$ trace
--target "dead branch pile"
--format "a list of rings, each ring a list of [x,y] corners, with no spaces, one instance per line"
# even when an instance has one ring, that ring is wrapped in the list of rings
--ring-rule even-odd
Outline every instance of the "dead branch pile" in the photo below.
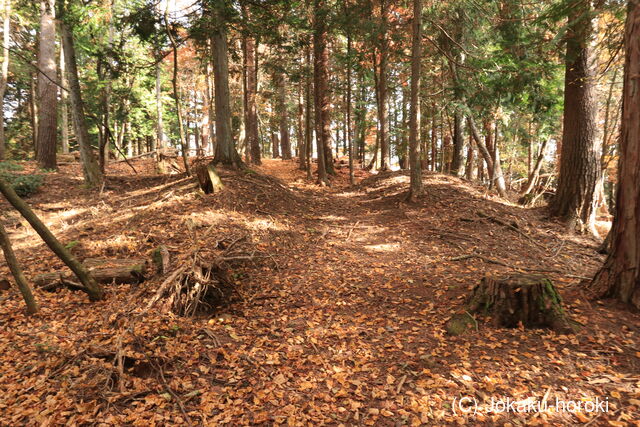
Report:
[[[262,259],[273,259],[270,255],[259,251],[253,247],[246,235],[234,238],[225,238],[217,241],[209,247],[205,256],[198,246],[161,284],[145,309],[147,311],[160,302],[162,307],[181,316],[193,316],[203,313],[211,313],[230,302],[234,296],[239,296],[236,282],[232,278],[232,270],[236,267],[240,268],[243,263],[256,261]],[[223,251],[216,256],[211,257],[211,247]]]

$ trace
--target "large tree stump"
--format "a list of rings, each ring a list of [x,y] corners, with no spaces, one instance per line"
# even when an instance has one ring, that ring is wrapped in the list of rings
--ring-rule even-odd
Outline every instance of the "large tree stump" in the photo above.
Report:
[[[109,284],[114,282],[118,284],[137,284],[143,281],[146,268],[146,261],[143,259],[112,259],[90,258],[83,263],[93,277],[98,283],[105,284]],[[54,289],[59,286],[72,284],[76,279],[72,272],[68,270],[42,274],[37,276],[34,281],[37,287],[47,289]]]
[[[516,275],[507,277],[497,278],[487,276],[475,287],[467,302],[465,313],[454,315],[447,323],[446,328],[448,333],[452,335],[459,335],[465,331],[471,326],[478,326],[473,314],[491,318],[495,326],[514,328],[521,324],[525,327],[536,328],[549,328],[560,333],[575,333],[576,323],[569,320],[562,306],[562,300],[551,280],[543,276],[535,275]]]

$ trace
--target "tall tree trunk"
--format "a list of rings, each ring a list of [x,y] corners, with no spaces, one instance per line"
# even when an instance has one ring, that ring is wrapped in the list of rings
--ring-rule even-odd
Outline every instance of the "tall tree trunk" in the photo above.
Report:
[[[56,159],[57,131],[57,87],[55,83],[57,76],[55,40],[55,19],[54,6],[55,0],[40,0],[40,22],[38,66],[41,71],[38,75],[38,97],[40,104],[38,112],[38,133],[36,156],[39,166],[44,169],[57,169]]]
[[[421,149],[419,128],[420,118],[420,104],[419,100],[421,72],[421,32],[422,0],[413,0],[412,44],[411,75],[410,111],[409,124],[409,152],[410,178],[409,201],[416,201],[423,191],[421,161],[420,163]]]
[[[261,156],[256,105],[257,88],[256,57],[256,44],[253,36],[244,36],[244,49],[243,66],[246,74],[245,87],[245,123],[246,143],[249,147],[251,163],[257,164],[261,164]],[[243,5],[243,12],[245,19],[249,19],[248,8]]]
[[[216,150],[217,144],[215,125],[216,125],[214,99],[214,90],[212,82],[212,61],[206,61],[205,74],[205,81],[207,88],[207,96],[206,100],[208,108],[209,145],[208,154],[214,154]],[[254,157],[254,163],[256,163]]]
[[[594,278],[590,286],[600,297],[613,297],[640,310],[640,188],[638,184],[640,180],[640,82],[638,78],[640,74],[640,1],[630,0],[628,4],[628,12],[625,30],[625,46],[626,50],[624,78],[622,124],[618,173],[619,182],[616,203],[616,212],[612,230],[610,251],[604,264]]]
[[[464,143],[463,124],[464,118],[460,108],[456,107],[454,114],[453,148],[450,173],[457,176],[463,176],[463,163]]]
[[[387,83],[388,53],[389,50],[387,30],[388,25],[387,21],[388,17],[388,4],[387,0],[380,0],[381,26],[380,39],[380,57],[378,83],[379,100],[378,117],[380,125],[380,143],[381,161],[380,170],[386,171],[390,168],[388,156],[389,152],[389,97]]]
[[[563,218],[571,225],[575,224],[580,231],[588,231],[597,235],[595,228],[595,217],[597,201],[596,188],[600,175],[600,157],[601,147],[600,142],[596,137],[596,122],[595,73],[593,65],[590,45],[592,40],[593,30],[590,0],[581,0],[570,10],[567,37],[563,130],[558,187],[557,192],[550,206],[551,213]]]
[[[179,134],[182,156],[186,174],[190,176],[191,172],[188,157],[188,147],[184,129],[182,105],[178,83],[177,79],[179,66],[178,59],[178,49],[176,41],[170,27],[168,15],[169,3],[167,0],[167,5],[164,16],[165,29],[171,44],[173,53],[173,65],[172,84],[177,116]]]
[[[33,294],[32,288],[27,281],[21,269],[18,261],[14,253],[8,236],[2,224],[0,222],[0,248],[2,248],[6,262],[26,303],[28,314],[34,314],[40,310]]]
[[[298,152],[299,170],[306,170],[306,144],[304,138],[305,127],[304,126],[304,100],[303,83],[303,79],[300,79],[298,86],[298,95],[297,118],[297,138]]]
[[[38,130],[39,126],[38,121],[39,112],[37,100],[37,91],[36,87],[37,77],[37,73],[36,76],[31,76],[30,81],[29,109],[31,125],[32,135],[32,139],[33,147],[36,159],[37,159],[38,147]]]
[[[211,41],[213,53],[213,61],[215,96],[216,130],[216,151],[214,159],[214,163],[221,163],[224,165],[235,167],[242,167],[242,161],[236,149],[235,143],[232,136],[229,82],[228,47],[226,29],[222,11],[216,11],[214,15],[216,19],[215,28],[212,30]]]
[[[315,103],[316,134],[318,162],[318,179],[320,183],[324,185],[328,184],[327,173],[328,168],[326,151],[329,151],[329,157],[331,157],[329,146],[330,130],[330,103],[327,91],[328,79],[328,51],[326,39],[326,18],[327,14],[325,0],[314,0],[314,32],[313,36],[314,50],[314,81]]]
[[[10,32],[11,10],[11,0],[3,0],[4,6],[1,11],[3,18],[3,49],[2,63],[0,73],[0,161],[5,159],[6,153],[6,142],[4,126],[5,126],[4,113],[4,96],[6,91],[8,76],[8,70],[10,57],[8,47],[10,43]]]
[[[350,31],[347,32],[347,63],[346,82],[347,86],[346,95],[346,135],[348,150],[349,172],[349,177],[350,185],[355,185],[354,168],[354,152],[353,141],[352,118],[351,120],[352,112],[352,83],[351,79],[352,73],[351,59],[352,49],[352,43]]]
[[[280,136],[281,152],[283,160],[289,160],[292,158],[289,126],[289,119],[286,98],[286,80],[284,72],[278,72],[276,76],[278,103],[279,124]]]
[[[76,57],[73,36],[63,18],[63,10],[61,6],[59,11],[61,16],[60,27],[68,78],[75,134],[79,148],[84,177],[86,185],[90,187],[97,187],[101,185],[103,180],[102,172],[91,145],[87,124],[86,124],[84,103],[82,97],[78,74]]]
[[[305,47],[305,61],[308,71],[305,77],[305,137],[306,163],[307,179],[312,179],[312,153],[313,149],[312,144],[313,137],[312,114],[313,109],[312,94],[312,79],[310,73],[312,64],[311,55],[311,49],[308,43]]]
[[[167,147],[165,136],[163,114],[162,83],[162,72],[161,63],[159,59],[161,52],[157,52],[158,62],[155,67],[155,90],[156,112],[156,134],[155,138],[156,152],[155,158],[156,162],[157,172],[161,174],[169,173],[168,164],[165,160],[165,150]]]
[[[279,153],[280,146],[279,135],[272,128],[271,133],[272,153],[272,158],[279,158],[280,156],[280,151]]]
[[[436,119],[437,115],[435,110],[435,106],[434,104],[433,113],[431,127],[431,171],[436,172],[437,170],[437,157],[438,159],[437,150],[437,128]]]

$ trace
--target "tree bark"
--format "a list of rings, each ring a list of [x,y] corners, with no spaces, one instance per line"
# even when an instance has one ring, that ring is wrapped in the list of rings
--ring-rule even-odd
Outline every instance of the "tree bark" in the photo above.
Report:
[[[312,179],[312,153],[313,149],[312,144],[313,137],[312,116],[313,111],[312,92],[312,79],[310,73],[312,64],[311,55],[311,49],[309,45],[305,46],[305,59],[308,72],[305,78],[305,137],[306,163],[307,179]]]
[[[4,96],[6,91],[8,76],[8,72],[10,57],[8,47],[10,43],[11,2],[12,0],[3,0],[4,6],[2,11],[3,17],[3,47],[4,45],[3,51],[2,62],[0,74],[0,161],[5,159],[6,155],[6,141],[4,127],[5,122],[4,117]]]
[[[595,218],[597,199],[595,195],[596,187],[600,174],[600,157],[601,147],[600,142],[596,137],[596,123],[595,72],[592,62],[591,45],[593,30],[590,0],[581,0],[570,10],[567,38],[563,130],[558,187],[556,194],[550,206],[551,213],[566,220],[570,224],[574,223],[580,231],[588,231],[597,235],[595,228]]]
[[[97,187],[101,185],[103,181],[103,176],[98,162],[94,154],[90,141],[88,129],[85,119],[85,111],[79,82],[73,35],[65,22],[61,18],[60,25],[62,42],[64,47],[64,51],[66,67],[68,71],[68,78],[74,125],[76,138],[79,148],[85,182],[90,187]],[[60,10],[62,16],[62,8]]]
[[[285,74],[279,71],[276,75],[278,106],[277,110],[279,115],[279,128],[280,134],[281,154],[283,160],[289,160],[292,158],[289,126],[289,118],[286,97],[286,81]]]
[[[616,201],[616,212],[611,233],[611,244],[609,253],[603,266],[595,276],[589,287],[600,297],[613,297],[640,310],[640,185],[640,114],[640,1],[630,0],[628,6],[628,12],[625,30],[625,45],[626,49],[624,79],[620,155],[618,169],[618,189]]]
[[[226,29],[222,11],[215,11],[214,15],[217,21],[212,32],[211,41],[213,53],[213,60],[215,99],[216,127],[216,151],[214,159],[214,164],[222,163],[223,165],[235,167],[242,167],[242,160],[236,150],[235,144],[232,136],[229,82],[228,47]]]
[[[250,35],[245,36],[243,45],[244,49],[243,66],[246,74],[245,79],[245,142],[248,146],[250,154],[250,159],[251,163],[261,165],[261,153],[258,129],[258,125],[256,103],[257,90],[256,55],[256,44],[255,39]],[[250,19],[249,10],[247,6],[243,4],[242,10],[245,21]]]
[[[74,273],[78,279],[84,286],[84,290],[92,301],[102,300],[103,296],[102,290],[100,286],[93,278],[87,270],[59,241],[39,218],[35,214],[28,205],[15,192],[11,186],[0,178],[0,191],[13,207],[26,219],[47,245]]]
[[[380,54],[378,85],[379,98],[378,115],[379,124],[381,161],[380,170],[386,171],[390,168],[388,156],[389,150],[389,97],[387,83],[388,51],[389,50],[387,32],[388,22],[387,24],[388,6],[387,0],[380,0],[381,27]]]
[[[61,126],[61,142],[62,154],[69,154],[69,138],[68,107],[68,95],[66,90],[60,88],[60,104]],[[61,43],[59,57],[60,79],[61,85],[65,88],[69,87],[66,75],[66,69],[64,47],[64,43]]]
[[[34,296],[32,289],[25,277],[21,269],[18,261],[14,253],[8,236],[2,224],[0,222],[0,247],[2,248],[5,258],[7,264],[26,303],[28,314],[34,314],[38,312],[39,308]]]
[[[328,168],[327,163],[327,155],[324,151],[329,151],[329,158],[331,155],[328,145],[328,141],[330,137],[330,101],[327,93],[328,77],[328,49],[326,43],[326,9],[325,0],[314,0],[314,33],[313,37],[314,51],[314,81],[315,103],[316,134],[318,163],[318,182],[324,185],[328,184],[327,172]]]
[[[40,104],[38,111],[38,125],[36,158],[40,168],[53,170],[57,168],[56,156],[57,132],[57,87],[53,82],[57,81],[57,73],[55,49],[55,19],[54,6],[55,0],[40,0],[40,23],[38,65],[40,71],[37,76],[38,86],[37,94]]]
[[[421,72],[421,30],[422,0],[413,0],[412,44],[411,73],[411,84],[409,128],[409,151],[410,179],[409,200],[414,202],[423,193],[421,161],[421,148],[419,127],[420,119],[420,104],[419,100]]]

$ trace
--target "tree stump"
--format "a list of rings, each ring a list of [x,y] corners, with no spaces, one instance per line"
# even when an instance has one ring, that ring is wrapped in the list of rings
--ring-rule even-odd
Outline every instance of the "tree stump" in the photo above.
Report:
[[[475,287],[467,302],[465,313],[454,315],[447,323],[446,328],[449,335],[459,335],[474,325],[478,328],[473,313],[492,318],[493,325],[512,328],[517,327],[521,324],[525,327],[536,328],[549,328],[560,333],[573,333],[576,329],[576,323],[569,320],[562,306],[562,300],[551,280],[543,276],[535,275],[517,275],[508,277],[496,278],[487,276]]]
[[[201,164],[196,165],[196,172],[200,188],[202,189],[205,194],[209,194],[218,192],[222,190],[224,186],[215,168],[211,163],[205,164],[199,163]]]

